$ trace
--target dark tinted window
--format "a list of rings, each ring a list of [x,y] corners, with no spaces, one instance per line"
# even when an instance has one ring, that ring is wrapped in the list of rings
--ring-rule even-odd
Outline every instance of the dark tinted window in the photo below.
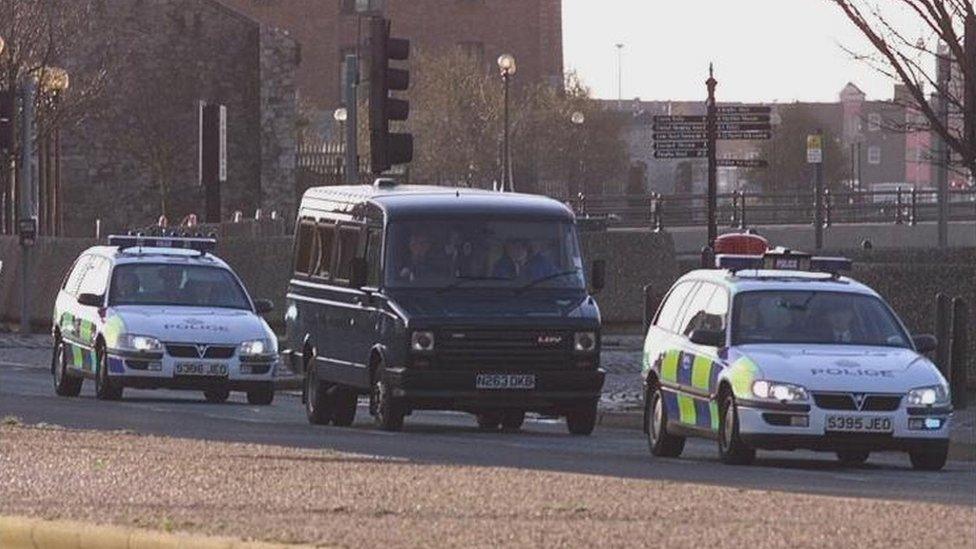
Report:
[[[335,244],[336,232],[334,223],[324,223],[317,226],[317,241],[318,255],[317,264],[313,270],[313,274],[316,278],[329,279],[332,271],[332,261]]]
[[[361,228],[357,227],[342,226],[339,230],[339,244],[338,256],[336,266],[336,278],[347,282],[351,278],[352,260],[358,255],[361,232]]]
[[[381,283],[381,267],[382,259],[383,229],[380,227],[369,227],[368,232],[366,256],[367,262],[367,285],[371,287],[379,287]]]
[[[316,245],[316,237],[315,226],[313,222],[304,219],[299,225],[296,231],[295,256],[295,262],[294,269],[296,273],[309,275],[313,272],[315,267],[312,263],[313,255],[313,249]]]
[[[685,300],[695,284],[694,282],[685,282],[675,286],[670,293],[663,304],[659,312],[655,325],[663,329],[674,331],[680,313]]]

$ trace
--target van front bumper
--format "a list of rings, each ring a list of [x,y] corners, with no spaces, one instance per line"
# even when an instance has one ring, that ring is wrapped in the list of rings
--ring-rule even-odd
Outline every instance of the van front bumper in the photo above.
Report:
[[[570,408],[599,399],[605,378],[604,369],[586,370],[556,370],[504,372],[535,375],[535,387],[531,389],[477,389],[475,380],[479,374],[494,372],[466,370],[425,370],[397,368],[385,370],[384,380],[391,389],[394,397],[403,399],[411,409],[449,409],[467,411],[491,409],[520,409],[542,413],[560,413]]]

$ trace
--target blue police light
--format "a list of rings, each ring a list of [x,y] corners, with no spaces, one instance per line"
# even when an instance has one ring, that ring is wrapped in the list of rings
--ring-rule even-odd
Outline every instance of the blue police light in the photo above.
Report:
[[[760,269],[763,265],[763,256],[746,255],[722,254],[715,257],[716,266],[721,269],[726,269],[733,272],[741,270],[752,269]]]
[[[166,248],[194,250],[203,253],[208,253],[216,250],[217,243],[216,238],[163,236],[117,235],[109,235],[108,240],[110,246],[116,246],[121,250],[137,247]]]
[[[847,272],[852,270],[853,263],[851,259],[840,257],[812,257],[810,263],[811,270],[835,274],[843,271]]]

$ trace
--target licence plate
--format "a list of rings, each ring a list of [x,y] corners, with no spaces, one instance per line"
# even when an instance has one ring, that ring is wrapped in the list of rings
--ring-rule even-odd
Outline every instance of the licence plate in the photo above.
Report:
[[[529,374],[478,374],[476,378],[476,389],[492,389],[496,390],[515,389],[535,389],[535,375]]]
[[[826,430],[838,432],[854,432],[887,433],[893,431],[891,418],[884,416],[863,416],[841,415],[832,415],[826,417]]]
[[[175,370],[176,375],[197,376],[222,377],[227,376],[228,372],[227,365],[220,363],[176,363]]]

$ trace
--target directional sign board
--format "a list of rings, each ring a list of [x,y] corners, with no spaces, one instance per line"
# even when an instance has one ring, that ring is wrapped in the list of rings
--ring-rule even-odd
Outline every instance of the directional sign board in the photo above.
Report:
[[[700,123],[653,123],[653,132],[702,132],[706,131],[706,124],[702,122]]]
[[[771,126],[767,123],[725,123],[720,122],[716,125],[719,132],[727,131],[771,131]]]
[[[808,135],[807,140],[807,162],[810,164],[819,164],[823,162],[823,149],[822,144],[823,140],[822,135],[815,134],[813,135]]]
[[[654,152],[654,157],[658,159],[675,159],[698,158],[703,158],[707,157],[707,150],[659,150]]]
[[[696,122],[703,123],[707,120],[705,115],[655,115],[652,120],[656,123],[660,122],[663,123],[688,122]]]
[[[772,110],[770,106],[758,106],[736,105],[717,106],[717,112],[719,115],[730,114],[770,114]]]
[[[761,114],[757,115],[751,114],[720,114],[716,117],[719,123],[760,123],[769,124],[771,120],[770,115],[766,114]]]
[[[653,148],[655,151],[666,150],[707,150],[707,141],[658,141],[653,144]]]
[[[695,132],[672,132],[656,132],[652,134],[652,138],[656,141],[703,141],[707,139],[707,134],[705,131]]]
[[[765,160],[757,159],[716,159],[718,167],[752,168],[767,168],[769,163]]]
[[[723,131],[718,133],[718,140],[767,140],[772,138],[772,131]]]

